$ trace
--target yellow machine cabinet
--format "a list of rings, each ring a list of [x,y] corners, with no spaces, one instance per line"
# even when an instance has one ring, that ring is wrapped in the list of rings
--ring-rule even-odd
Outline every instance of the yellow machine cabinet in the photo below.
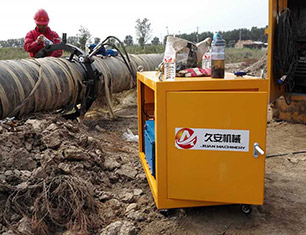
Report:
[[[225,79],[199,78],[177,78],[173,81],[159,81],[156,72],[142,72],[137,74],[139,141],[139,156],[150,186],[154,199],[158,209],[227,204],[263,204],[264,196],[265,158],[267,109],[268,93],[268,80],[252,78],[237,78],[227,73]]]

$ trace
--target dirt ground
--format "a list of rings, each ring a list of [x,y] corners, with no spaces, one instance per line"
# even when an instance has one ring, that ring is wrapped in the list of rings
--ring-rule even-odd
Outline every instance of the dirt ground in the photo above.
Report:
[[[237,205],[191,208],[170,210],[168,214],[161,214],[156,208],[144,173],[138,158],[138,143],[128,141],[124,138],[128,129],[137,135],[137,120],[136,91],[132,90],[115,95],[115,119],[110,119],[105,111],[97,105],[94,111],[89,112],[83,121],[68,121],[55,114],[38,114],[29,116],[27,120],[1,122],[0,128],[0,234],[7,234],[106,234],[222,234],[306,234],[306,154],[292,154],[266,159],[266,175],[265,202],[263,206],[256,206],[250,215],[243,214]],[[306,150],[306,125],[276,122],[271,119],[270,109],[267,127],[267,155],[289,153]],[[74,195],[73,199],[67,190],[55,190],[55,179],[60,179],[62,184],[67,183]],[[56,193],[65,200],[70,197],[71,202],[63,205],[49,193]],[[75,198],[80,199],[81,208],[74,202]],[[81,221],[78,217],[82,212],[84,216]],[[60,223],[65,219],[73,223]],[[85,193],[80,197],[80,187]]]

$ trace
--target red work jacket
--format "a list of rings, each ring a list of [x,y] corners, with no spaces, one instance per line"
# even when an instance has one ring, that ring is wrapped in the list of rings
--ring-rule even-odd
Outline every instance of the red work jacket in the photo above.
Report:
[[[54,43],[54,44],[59,43],[60,43],[60,39],[57,33],[53,31],[48,27],[47,27],[45,32],[43,33],[39,32],[38,28],[37,27],[29,32],[28,32],[25,38],[24,47],[25,51],[29,52],[31,57],[34,57],[37,53],[40,50],[44,47],[44,43],[42,42],[38,44],[36,43],[36,39],[37,39],[39,35],[43,34],[43,35]],[[54,51],[48,56],[59,57],[62,55],[62,50],[56,50],[58,51]]]

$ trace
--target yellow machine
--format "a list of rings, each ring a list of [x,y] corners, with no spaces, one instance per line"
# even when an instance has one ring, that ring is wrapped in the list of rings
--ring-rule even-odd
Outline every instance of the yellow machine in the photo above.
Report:
[[[306,124],[306,78],[305,74],[306,68],[306,23],[305,19],[306,9],[306,0],[269,0],[269,25],[267,32],[269,36],[268,45],[268,72],[267,76],[270,81],[270,102],[273,102],[273,118],[279,120],[285,120],[297,123],[302,123]],[[280,78],[284,75],[291,75],[280,85]],[[282,66],[276,66],[280,60]],[[279,26],[282,30],[278,30]]]
[[[297,52],[298,56],[298,66],[304,66],[306,62],[306,25],[302,19],[306,12],[306,2],[302,0],[269,0],[269,28],[265,31],[269,34],[268,61],[268,79],[246,77],[240,78],[226,73],[225,79],[199,78],[177,78],[173,81],[159,81],[156,72],[142,72],[137,75],[138,97],[139,155],[143,167],[158,209],[229,204],[243,204],[242,210],[246,213],[250,212],[248,205],[262,205],[264,200],[265,157],[267,110],[268,100],[272,102],[285,92],[289,92],[292,98],[291,111],[296,108],[301,111],[290,112],[286,114],[289,120],[305,121],[306,87],[306,78],[300,75],[300,70],[296,69],[293,77],[289,74],[291,80],[281,81],[281,76],[286,75],[286,71],[277,71],[274,66],[277,61],[275,55],[275,49],[283,49],[280,45],[276,46],[276,38],[283,35],[276,34],[276,17],[287,7],[292,8],[292,14],[299,13],[298,25],[302,26],[299,35],[300,39],[294,42],[301,46]],[[303,109],[297,108],[296,100],[301,102]],[[294,90],[289,82],[296,84]]]
[[[156,204],[159,209],[227,204],[263,204],[264,194],[265,158],[264,154],[266,139],[266,128],[268,89],[268,80],[257,78],[237,78],[232,75],[226,75],[225,79],[199,78],[178,78],[174,81],[168,82],[162,82],[158,80],[156,72],[143,72],[138,74],[137,84],[138,90],[139,154],[140,159],[147,177]],[[155,133],[150,136],[150,130]]]

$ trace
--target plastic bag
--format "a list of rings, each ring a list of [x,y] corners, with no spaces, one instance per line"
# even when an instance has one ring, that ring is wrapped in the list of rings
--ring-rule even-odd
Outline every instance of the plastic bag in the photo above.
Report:
[[[187,40],[171,36],[167,36],[167,46],[168,42],[172,42],[173,47],[176,53],[176,72],[186,69],[190,68],[194,68],[197,67],[201,60],[203,55],[206,53],[211,43],[211,38],[207,38],[199,43],[195,44]],[[163,67],[161,65],[161,71],[163,71]]]
[[[129,142],[138,142],[139,138],[138,135],[134,135],[132,131],[129,129],[127,129],[127,131],[123,133],[122,138],[128,141]]]

